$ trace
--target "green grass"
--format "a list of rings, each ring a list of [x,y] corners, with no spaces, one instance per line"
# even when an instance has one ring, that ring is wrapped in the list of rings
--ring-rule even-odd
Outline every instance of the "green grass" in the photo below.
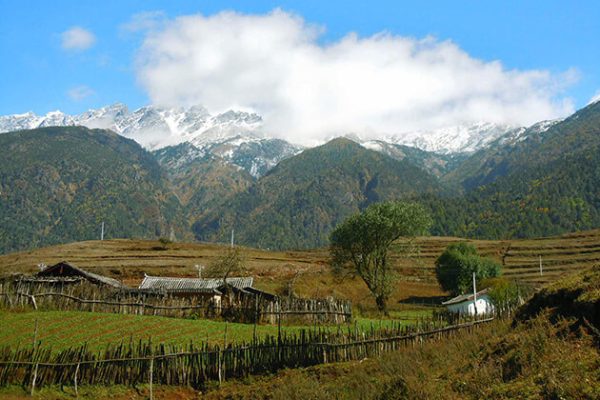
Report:
[[[219,344],[252,340],[254,332],[254,325],[201,319],[195,320],[162,317],[67,311],[12,312],[0,311],[0,346],[21,347],[32,346],[36,322],[38,327],[37,339],[42,347],[50,347],[56,351],[85,344],[92,350],[100,350],[108,345],[131,340],[151,340],[156,344],[160,343],[182,345],[204,342]],[[362,329],[385,327],[400,323],[411,324],[417,316],[425,316],[426,312],[418,311],[394,312],[395,317],[403,320],[367,318],[356,318],[354,323],[342,326],[332,325],[322,327],[333,330],[352,328],[356,326]],[[257,336],[277,335],[279,328],[275,325],[257,325]],[[282,331],[292,333],[311,326],[306,325],[288,326],[282,325]]]

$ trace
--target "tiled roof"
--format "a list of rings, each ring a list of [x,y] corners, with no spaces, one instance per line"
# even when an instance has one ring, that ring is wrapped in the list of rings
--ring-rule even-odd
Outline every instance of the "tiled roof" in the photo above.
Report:
[[[198,278],[155,277],[146,275],[138,289],[148,290],[185,291],[204,291],[209,292],[216,291],[219,287],[223,285],[223,279],[219,278],[208,278],[204,279]],[[242,289],[252,287],[253,281],[253,277],[234,277],[226,279],[226,283],[238,289]]]
[[[461,303],[467,301],[472,301],[474,297],[473,293],[469,293],[471,294],[465,294],[457,296],[449,300],[442,303],[442,305],[449,305]],[[477,297],[487,294],[488,290],[489,289],[485,289],[478,292],[476,293]]]

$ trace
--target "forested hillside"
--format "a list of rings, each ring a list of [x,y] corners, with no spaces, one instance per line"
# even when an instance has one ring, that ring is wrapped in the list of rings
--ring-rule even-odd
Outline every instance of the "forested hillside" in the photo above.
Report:
[[[197,238],[201,240],[226,240],[231,229],[235,227],[236,235],[240,243],[267,248],[308,248],[322,245],[327,242],[328,235],[335,225],[351,214],[357,212],[373,202],[413,197],[426,193],[440,193],[441,189],[435,177],[406,161],[398,161],[380,153],[366,149],[351,140],[338,138],[322,146],[307,150],[295,157],[285,160],[245,191],[233,197],[223,205],[195,223],[193,228]]]
[[[248,157],[244,168],[204,149],[185,143],[148,153],[133,141],[111,132],[77,127],[56,127],[0,134],[0,219],[0,252],[5,252],[98,237],[101,222],[106,221],[107,237],[149,237],[170,236],[172,228],[177,238],[210,241],[228,241],[231,230],[235,229],[236,243],[272,249],[307,248],[327,245],[330,230],[346,217],[377,201],[405,199],[421,202],[431,210],[434,222],[431,234],[486,239],[502,239],[547,236],[600,227],[600,103],[594,103],[561,122],[542,124],[501,137],[485,149],[470,155],[441,155],[376,141],[360,144],[345,138],[339,138],[286,159],[257,179],[248,172],[253,161]],[[275,154],[269,154],[270,160],[278,159]]]
[[[446,176],[446,181],[461,185],[466,192],[463,196],[450,199],[431,197],[420,199],[430,205],[436,217],[432,233],[493,239],[546,236],[596,227],[600,226],[600,103],[595,103],[585,108],[541,134],[533,132],[518,143],[493,147],[484,152],[476,153],[455,171]]]
[[[142,149],[137,143],[109,131],[95,130],[79,127],[62,127],[58,128],[45,128],[0,135],[0,242],[0,252],[31,248],[57,243],[100,238],[101,221],[105,221],[106,237],[149,237],[169,236],[172,228],[177,235],[185,237],[187,230],[185,219],[177,199],[168,188],[161,169],[151,154]]]
[[[189,220],[195,220],[223,204],[229,197],[246,189],[254,182],[254,178],[245,170],[235,166],[212,154],[203,152],[188,143],[183,143],[176,146],[171,146],[152,152],[165,171],[171,187],[178,198]]]

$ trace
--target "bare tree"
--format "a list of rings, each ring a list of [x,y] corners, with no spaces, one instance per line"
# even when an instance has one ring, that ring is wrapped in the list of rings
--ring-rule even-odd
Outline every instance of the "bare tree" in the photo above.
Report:
[[[248,270],[246,264],[246,260],[240,248],[238,247],[229,247],[219,256],[215,260],[209,264],[205,270],[205,276],[213,278],[221,278],[223,281],[223,285],[227,287],[228,285],[227,279],[236,275],[243,276],[248,274]]]

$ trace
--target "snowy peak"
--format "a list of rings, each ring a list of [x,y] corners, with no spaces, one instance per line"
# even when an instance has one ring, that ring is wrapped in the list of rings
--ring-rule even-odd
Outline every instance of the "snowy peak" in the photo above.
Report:
[[[130,111],[125,104],[117,103],[112,105],[70,116],[56,110],[41,117],[31,113],[0,117],[0,132],[28,129],[50,126],[82,125],[91,128],[109,129],[119,134],[133,139],[149,150],[155,150],[184,143],[190,145],[184,149],[187,153],[181,162],[185,163],[191,159],[201,157],[210,154],[246,170],[255,177],[261,176],[283,159],[298,153],[302,148],[279,139],[267,138],[262,132],[263,119],[255,113],[232,110],[213,115],[201,106],[170,108],[151,105]]]
[[[520,129],[520,127],[504,124],[499,124],[487,122],[479,122],[475,123],[452,126],[429,130],[416,131],[386,136],[380,140],[390,143],[408,146],[417,148],[421,150],[443,154],[462,153],[472,153],[487,146],[500,137],[512,131]]]
[[[511,146],[516,144],[526,139],[535,135],[541,135],[553,126],[558,123],[562,121],[562,119],[557,119],[555,120],[541,121],[527,128],[523,127],[516,129],[510,131],[503,135],[499,137],[495,143],[489,144],[492,145],[496,143],[500,145],[507,145]]]
[[[89,110],[79,115],[70,116],[58,111],[50,112],[44,116],[38,116],[32,113],[20,114],[0,117],[0,132],[40,128],[38,127],[81,125],[90,128],[110,129],[124,136],[134,139],[148,149],[155,149],[184,142],[189,142],[199,146],[230,139],[242,135],[254,137],[262,137],[259,133],[262,123],[262,118],[256,114],[232,110],[212,116],[204,107],[194,106],[187,108],[165,108],[157,106],[146,106],[130,112],[126,105],[118,103],[112,105],[93,110]]]
[[[40,116],[30,113],[0,117],[0,132],[51,126],[81,125],[91,128],[109,129],[117,133],[135,140],[150,151],[185,143],[194,147],[199,153],[192,151],[191,157],[207,154],[215,156],[244,169],[256,177],[261,176],[280,161],[300,152],[303,148],[265,135],[262,116],[254,113],[237,110],[230,110],[213,115],[202,106],[182,107],[173,108],[151,105],[131,111],[125,104],[118,103],[72,116],[56,111]],[[363,140],[356,134],[347,135],[351,140],[361,143],[366,147],[385,153],[396,158],[404,158],[407,151],[414,157],[421,157],[422,153],[411,151],[403,147],[436,154],[446,164],[440,170],[432,160],[427,164],[436,166],[436,175],[452,164],[452,160],[491,146],[496,143],[505,144],[517,143],[529,135],[542,133],[558,121],[545,121],[528,128],[487,122],[471,123],[435,129],[395,133]],[[430,161],[430,155],[422,155]]]

